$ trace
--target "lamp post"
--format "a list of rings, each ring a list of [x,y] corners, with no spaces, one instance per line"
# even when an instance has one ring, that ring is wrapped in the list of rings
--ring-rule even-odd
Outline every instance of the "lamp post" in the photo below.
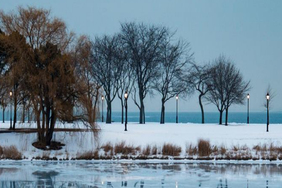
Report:
[[[127,110],[128,108],[127,103],[128,95],[127,90],[124,95],[125,101],[125,130],[123,131],[127,131]]]
[[[104,104],[103,106],[104,100],[104,96],[102,94],[102,113],[101,111],[102,115],[102,122],[104,122],[103,109]]]
[[[179,99],[178,95],[176,95],[176,123],[178,123],[178,99]]]
[[[247,124],[249,124],[249,106],[250,96],[248,92],[247,97]]]
[[[266,96],[267,102],[267,127],[266,132],[269,132],[269,103],[270,97],[268,92]]]
[[[12,129],[12,91],[10,91],[9,95],[10,93],[10,129]]]

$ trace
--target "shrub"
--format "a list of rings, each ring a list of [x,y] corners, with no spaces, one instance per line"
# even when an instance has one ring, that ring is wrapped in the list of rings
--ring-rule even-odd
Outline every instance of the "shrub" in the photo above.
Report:
[[[198,152],[199,156],[209,156],[211,153],[211,146],[209,141],[207,140],[200,139],[199,141],[198,139]]]
[[[162,150],[163,155],[175,156],[179,156],[181,152],[181,147],[175,145],[169,144],[164,144]]]

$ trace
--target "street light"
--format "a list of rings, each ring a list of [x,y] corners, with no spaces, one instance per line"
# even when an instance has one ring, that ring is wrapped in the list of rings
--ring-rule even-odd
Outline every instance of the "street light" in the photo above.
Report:
[[[270,97],[268,92],[266,96],[267,102],[267,130],[265,131],[269,132],[269,103]]]
[[[249,92],[247,95],[247,124],[249,124],[249,107],[250,103],[249,105],[250,97]]]
[[[179,99],[178,95],[176,95],[176,123],[178,123],[178,99]]]
[[[127,131],[127,107],[128,109],[127,103],[128,95],[127,90],[124,95],[125,101],[125,130],[123,131]]]
[[[10,91],[9,95],[10,93],[10,129],[12,129],[12,91]]]
[[[102,122],[104,122],[103,112],[103,108],[104,104],[103,106],[104,100],[104,96],[102,94]]]

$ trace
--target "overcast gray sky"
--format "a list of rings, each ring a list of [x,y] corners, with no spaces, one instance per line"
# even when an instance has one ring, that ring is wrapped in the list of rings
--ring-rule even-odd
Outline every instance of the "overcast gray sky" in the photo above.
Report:
[[[6,12],[15,11],[18,6],[34,6],[51,10],[52,15],[63,19],[71,30],[78,34],[86,34],[93,38],[98,35],[108,34],[112,34],[120,30],[120,23],[125,22],[133,21],[166,26],[173,30],[177,30],[176,37],[190,42],[192,52],[194,52],[195,61],[201,64],[211,61],[221,54],[223,54],[233,60],[236,65],[241,71],[245,79],[251,81],[252,88],[250,92],[251,100],[251,111],[261,112],[265,110],[263,105],[268,84],[270,84],[276,94],[275,98],[272,105],[272,111],[282,111],[282,10],[282,1],[278,0],[265,1],[259,0],[196,0],[192,1],[188,0],[102,0],[89,0],[85,1],[69,0],[50,0],[46,1],[40,0],[0,0],[0,9]],[[179,108],[184,112],[195,112],[199,111],[196,94],[185,101],[181,100]],[[146,100],[146,111],[160,111],[160,98],[156,95],[153,97],[148,96]],[[230,111],[246,112],[246,105],[239,106],[235,105],[230,107]],[[167,102],[166,111],[175,111],[175,99]],[[115,101],[113,107],[113,111],[120,111],[119,101]],[[130,100],[128,108],[132,111],[137,111],[137,109]],[[210,104],[205,107],[207,111],[216,111],[216,108]]]

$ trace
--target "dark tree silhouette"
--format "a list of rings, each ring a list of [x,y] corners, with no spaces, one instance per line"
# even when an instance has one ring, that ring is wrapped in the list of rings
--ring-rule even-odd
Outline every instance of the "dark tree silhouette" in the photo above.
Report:
[[[188,89],[184,86],[186,85],[184,81],[185,77],[185,73],[188,69],[188,65],[192,58],[192,54],[189,54],[189,44],[179,41],[175,44],[172,44],[171,39],[172,36],[167,39],[166,43],[163,44],[161,48],[162,52],[162,56],[158,74],[160,78],[156,78],[153,82],[153,87],[157,92],[161,94],[161,116],[160,123],[163,124],[165,123],[165,103],[170,99],[184,92]]]
[[[139,109],[140,113],[139,121],[140,125],[145,123],[145,109],[144,100],[147,94],[151,91],[152,87],[152,81],[158,77],[158,71],[161,60],[161,54],[162,52],[161,47],[166,40],[169,34],[168,29],[164,27],[149,26],[142,23],[138,24],[133,22],[131,23],[127,23],[121,24],[122,30],[121,29],[122,40],[128,57],[129,63],[133,70],[136,77],[136,83],[133,89],[133,95],[132,95],[134,102]],[[139,102],[137,100],[137,96],[138,94]]]
[[[105,36],[101,38],[96,37],[96,38],[92,45],[91,50],[91,59],[90,57],[92,71],[92,75],[95,79],[98,85],[102,86],[105,93],[105,98],[107,105],[107,110],[106,123],[110,123],[112,122],[111,118],[112,108],[111,106],[112,102],[116,96],[118,91],[118,82],[121,76],[123,65],[124,59],[122,55],[122,50],[120,47],[119,37],[116,35],[112,37],[110,36]]]
[[[211,78],[209,84],[211,85],[211,89],[206,98],[207,100],[216,105],[217,108],[220,114],[219,124],[222,124],[222,117],[224,110],[226,110],[225,125],[228,125],[228,113],[229,107],[233,104],[243,104],[245,99],[246,93],[250,88],[250,82],[245,82],[242,75],[232,62],[224,56],[220,56],[220,57],[216,59],[212,68],[211,73]]]
[[[203,102],[202,101],[204,96],[210,91],[211,87],[209,83],[210,78],[211,74],[210,75],[211,67],[208,65],[201,66],[194,63],[191,63],[191,69],[190,69],[187,81],[188,83],[189,84],[199,93],[198,100],[201,110],[202,120],[202,124],[204,124],[205,123],[204,112]]]
[[[122,70],[120,79],[118,81],[118,87],[119,89],[117,95],[120,100],[121,104],[121,123],[125,122],[124,121],[124,106],[125,108],[124,99],[124,95],[127,90],[128,97],[129,96],[132,90],[133,85],[135,81],[135,76],[134,76],[132,67],[129,64],[127,60],[126,53],[124,57],[125,60],[122,66],[123,67]]]

